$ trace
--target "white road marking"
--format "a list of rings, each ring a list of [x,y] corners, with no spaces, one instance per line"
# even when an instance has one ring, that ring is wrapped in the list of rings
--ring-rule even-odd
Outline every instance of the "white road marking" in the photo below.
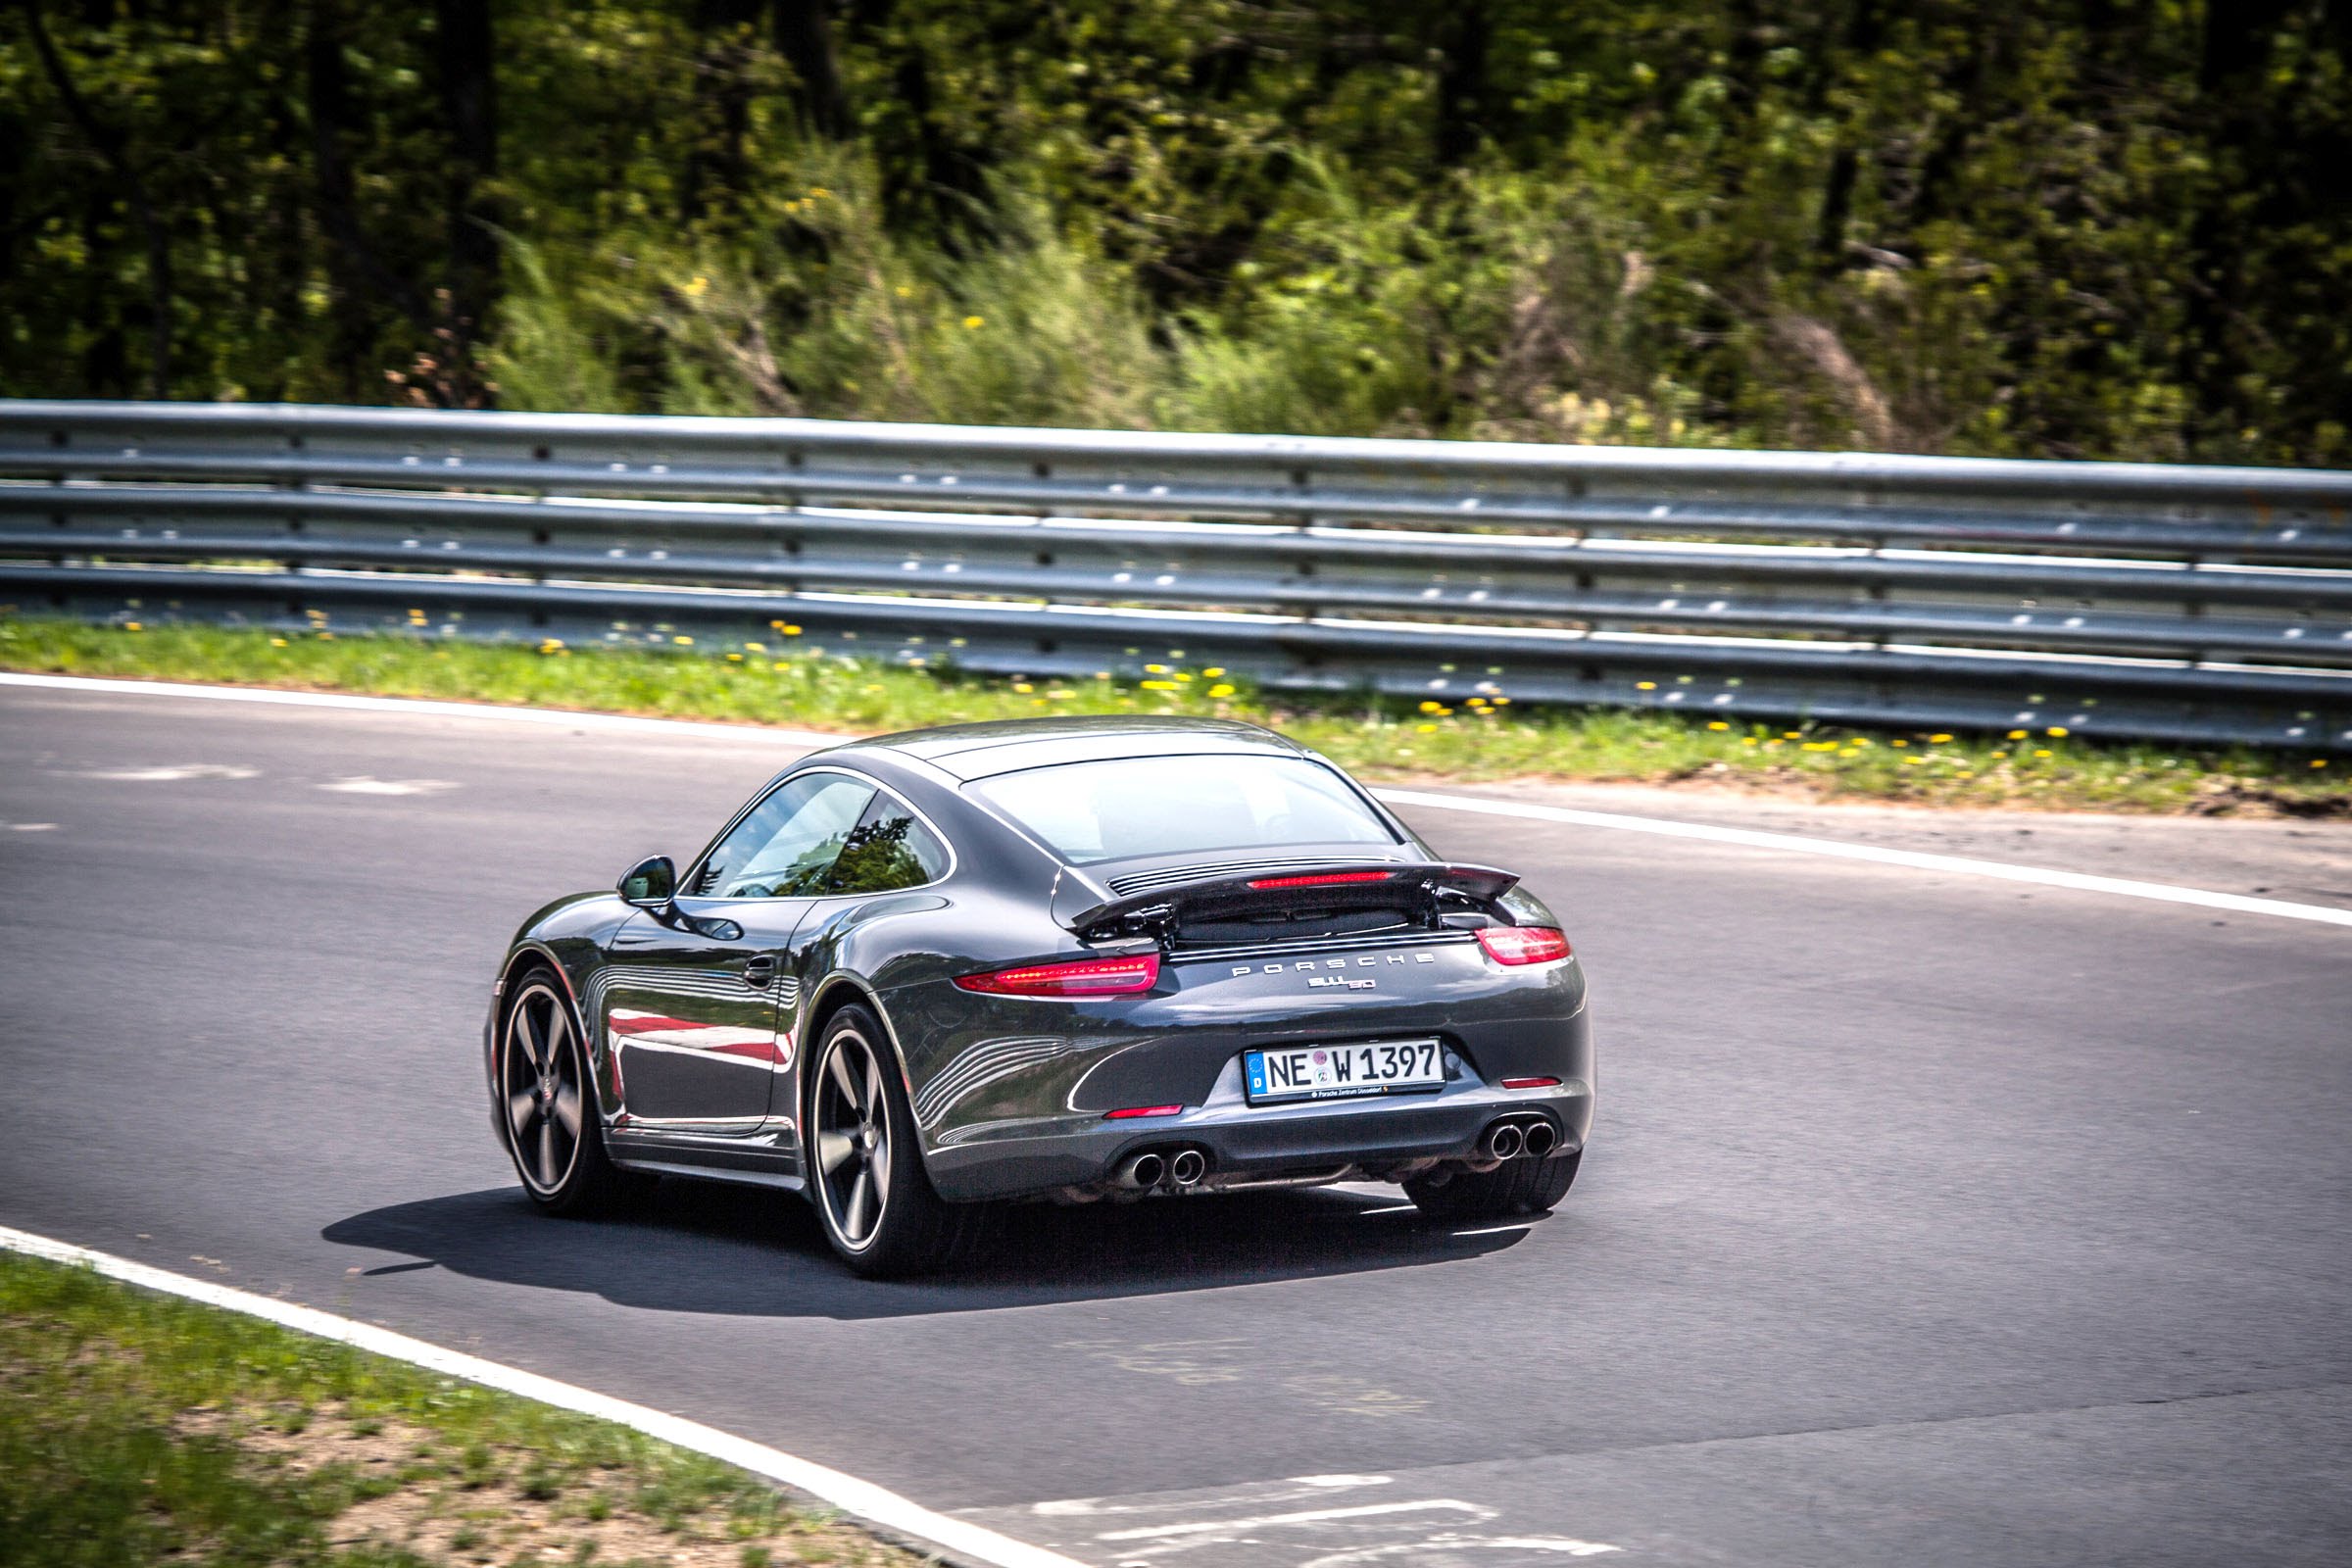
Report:
[[[59,824],[52,822],[14,822],[6,824],[8,830],[18,832],[43,832],[56,830]]]
[[[1207,1497],[1190,1496],[1177,1500],[1158,1499],[1139,1501],[1093,1498],[1056,1499],[1030,1504],[1030,1512],[1043,1517],[1102,1516],[1249,1505],[1262,1507],[1270,1503],[1302,1499],[1323,1493],[1394,1484],[1392,1476],[1340,1474],[1297,1477],[1249,1491],[1246,1494]]]
[[[1074,1559],[921,1506],[880,1486],[708,1426],[341,1316],[196,1279],[8,1227],[0,1227],[0,1249],[85,1267],[132,1285],[242,1313],[457,1378],[615,1423],[769,1479],[890,1531],[920,1540],[997,1568],[1086,1568]]]
[[[171,782],[213,779],[225,780],[241,780],[259,776],[259,769],[235,764],[209,764],[197,763],[131,768],[86,770],[81,776],[112,781],[146,782]]]
[[[1307,1525],[1435,1509],[1489,1515],[1491,1511],[1469,1502],[1456,1499],[1427,1499],[1415,1501],[1357,1505],[1348,1507],[1291,1512],[1218,1521],[1199,1521],[1170,1525],[1133,1528],[1102,1534],[1094,1539],[1106,1542],[1155,1540],[1216,1532],[1236,1532],[1285,1526]]]
[[[404,796],[425,794],[460,788],[456,782],[428,779],[395,780],[380,780],[365,775],[341,778],[316,786],[322,791],[378,796]]]
[[[2198,906],[2238,913],[2276,916],[2352,927],[2352,910],[2175,885],[2110,877],[1806,836],[1411,790],[1382,789],[1373,792],[1388,804],[1563,823],[1860,860],[1928,871],[1974,876]]]
[[[1563,823],[1844,858],[1947,874],[1967,875],[2352,927],[2352,910],[2165,884],[2078,873],[1975,858],[1891,849],[1839,840],[1404,789],[1381,789],[1373,793],[1391,804]],[[802,748],[832,746],[858,738],[840,734],[493,705],[8,671],[0,671],[0,686],[195,699],[514,721],[611,732],[679,732]]]
[[[1408,1203],[1397,1204],[1359,1210],[1359,1217],[1374,1215],[1413,1212],[1418,1208],[1418,1204]]]
[[[1531,1229],[1536,1222],[1532,1220],[1503,1225],[1476,1229],[1458,1230],[1451,1233],[1454,1237],[1471,1237],[1521,1231]]]
[[[1344,1568],[1384,1559],[1403,1557],[1418,1560],[1426,1553],[1439,1553],[1434,1561],[1459,1561],[1458,1553],[1465,1548],[1549,1552],[1569,1556],[1591,1556],[1623,1550],[1615,1545],[1567,1538],[1504,1537],[1445,1533],[1417,1542],[1401,1542],[1345,1550],[1308,1559],[1297,1568]]]
[[[768,742],[797,747],[832,746],[858,737],[848,735],[699,721],[486,704],[172,682],[71,676],[0,670],[0,685],[119,695],[171,697],[318,709],[404,713],[413,715],[498,719],[608,732],[691,732],[751,742]]]

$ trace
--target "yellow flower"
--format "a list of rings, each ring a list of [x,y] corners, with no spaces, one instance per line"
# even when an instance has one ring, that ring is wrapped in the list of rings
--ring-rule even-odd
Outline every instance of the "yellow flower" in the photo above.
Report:
[[[2324,759],[2314,759],[2309,765],[2314,768],[2326,768],[2328,764],[2328,760]]]
[[[1208,695],[1212,698],[1230,698],[1236,694],[1236,689],[1232,684],[1220,683],[1209,688]],[[2326,765],[2322,762],[2313,765]]]
[[[2006,760],[2009,754],[2006,750],[1997,750],[1990,755],[1996,760]]]
[[[2070,733],[2066,726],[2049,726],[2046,730],[2047,735],[2053,737],[2065,737]]]
[[[725,656],[727,661],[739,662],[743,662],[743,655],[740,653],[729,653]]]
[[[703,275],[696,275],[681,287],[681,291],[690,298],[700,298],[708,289],[710,285],[708,277]]]
[[[1206,678],[1214,679],[1221,676],[1226,672],[1222,666],[1211,666],[1203,669],[1201,673]]]
[[[2033,755],[2038,759],[2047,759],[2052,757],[2053,753],[2047,749],[2036,749]]]
[[[1424,723],[1416,727],[1418,733],[1427,734],[1436,733],[1438,726],[1434,724]]]
[[[1145,666],[1147,673],[1157,675],[1165,675],[1168,671],[1166,665],[1155,663],[1150,663]]]
[[[318,635],[318,640],[334,640],[334,634],[330,631],[319,631]]]
[[[1932,744],[1946,744],[1953,740],[1953,735],[1949,733],[1936,733],[1928,737]]]
[[[785,636],[802,636],[802,627],[795,624],[783,624],[780,628]]]
[[[1653,681],[1642,681],[1637,683],[1638,689],[1644,691],[1652,691],[1657,689],[1657,683]]]
[[[270,646],[282,648],[288,646],[287,639],[280,637],[273,637],[270,639]]]
[[[896,296],[902,299],[911,298],[913,292],[910,286],[901,284],[897,286],[895,290]]]
[[[138,621],[129,621],[124,624],[124,629],[133,632],[141,631],[144,629],[142,623]]]
[[[2020,740],[2028,737],[2028,731],[2021,729],[2014,729],[2007,733],[2007,738],[2013,740]]]
[[[762,654],[766,651],[763,644],[756,642],[745,642],[744,647],[746,652]]]
[[[1034,686],[1026,682],[1015,682],[1011,688],[1015,693],[1026,694],[1034,692]]]
[[[692,637],[684,635],[673,635],[672,639],[673,645],[686,646],[691,646],[694,641]]]
[[[1173,691],[1177,689],[1175,681],[1159,679],[1142,681],[1141,688],[1145,690],[1161,691]]]
[[[1503,706],[1507,706],[1511,700],[1506,697],[1496,697],[1493,699],[1494,705],[1498,707]]]
[[[1788,731],[1783,733],[1783,739],[1801,739],[1801,732],[1793,731]]]
[[[1727,731],[1730,727],[1727,721],[1716,720],[1708,723],[1707,728],[1712,731]]]
[[[1908,746],[1908,741],[1899,738],[1891,741],[1891,745],[1896,748],[1904,748]]]
[[[975,330],[980,328],[985,324],[984,318],[978,315],[969,315],[963,318],[962,324],[967,329]]]

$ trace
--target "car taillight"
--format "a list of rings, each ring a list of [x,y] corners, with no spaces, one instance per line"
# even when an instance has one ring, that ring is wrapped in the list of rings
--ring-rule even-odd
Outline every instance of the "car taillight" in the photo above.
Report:
[[[1477,939],[1490,956],[1506,965],[1522,965],[1562,959],[1570,956],[1571,946],[1561,930],[1547,927],[1489,926],[1476,930]]]
[[[956,986],[974,993],[1054,998],[1081,998],[1136,994],[1150,990],[1158,978],[1160,960],[1157,953],[1111,958],[1092,958],[1016,967],[955,978]]]
[[[1281,890],[1355,884],[1392,880],[1393,873],[1385,870],[1365,870],[1286,876],[1252,879],[1246,884],[1250,890]]]
[[[1562,1081],[1557,1076],[1528,1076],[1526,1077],[1507,1077],[1501,1080],[1501,1087],[1512,1090],[1524,1090],[1558,1087]]]
[[[1128,1119],[1168,1116],[1179,1114],[1185,1109],[1181,1103],[1171,1104],[1115,1108],[1104,1113],[1105,1119]]]

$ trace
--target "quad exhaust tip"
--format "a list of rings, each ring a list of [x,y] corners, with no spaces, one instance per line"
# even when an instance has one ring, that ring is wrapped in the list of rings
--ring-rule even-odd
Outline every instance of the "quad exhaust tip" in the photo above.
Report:
[[[1539,1120],[1529,1125],[1523,1134],[1522,1147],[1525,1155],[1534,1158],[1542,1158],[1550,1153],[1557,1144],[1558,1135],[1549,1122]]]
[[[1516,1125],[1506,1122],[1495,1125],[1488,1134],[1486,1148],[1489,1156],[1497,1160],[1507,1160],[1515,1157],[1521,1152],[1524,1142],[1522,1133]]]
[[[1205,1174],[1205,1159],[1199,1151],[1187,1149],[1176,1152],[1168,1163],[1169,1178],[1177,1188],[1189,1188],[1200,1181]]]

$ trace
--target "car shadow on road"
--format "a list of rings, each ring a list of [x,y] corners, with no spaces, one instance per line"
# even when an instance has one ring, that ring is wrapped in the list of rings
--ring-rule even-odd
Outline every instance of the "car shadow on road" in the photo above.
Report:
[[[1161,1294],[1461,1261],[1515,1246],[1530,1226],[1462,1228],[1427,1222],[1401,1199],[1321,1189],[1059,1207],[1013,1206],[980,1259],[952,1273],[910,1282],[867,1282],[849,1273],[831,1254],[811,1210],[796,1197],[756,1189],[667,1179],[598,1221],[543,1217],[514,1188],[498,1188],[388,1205],[334,1222],[320,1233],[329,1243],[392,1255],[361,1272],[388,1275],[435,1265],[463,1275],[536,1288],[592,1293],[623,1305],[665,1311],[852,1319],[916,1315]]]

